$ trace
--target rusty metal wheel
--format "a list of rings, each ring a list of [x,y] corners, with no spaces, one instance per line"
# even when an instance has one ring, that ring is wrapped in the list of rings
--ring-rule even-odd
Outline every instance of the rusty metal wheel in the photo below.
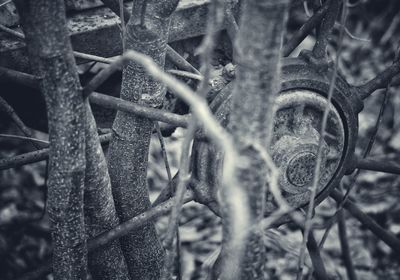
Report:
[[[282,194],[293,208],[306,207],[310,199],[310,189],[313,179],[320,136],[323,135],[322,146],[321,171],[319,175],[315,205],[319,203],[331,195],[356,218],[396,251],[400,253],[400,241],[387,231],[382,235],[381,227],[378,231],[375,223],[363,213],[352,203],[347,200],[349,192],[344,197],[335,190],[345,175],[353,173],[355,169],[372,170],[400,174],[400,167],[392,162],[356,158],[355,149],[358,137],[358,115],[364,108],[363,100],[377,89],[387,87],[391,80],[400,70],[398,61],[377,77],[361,86],[354,86],[348,83],[343,75],[338,72],[329,105],[328,98],[331,79],[336,66],[326,60],[326,55],[328,37],[332,30],[339,10],[338,1],[326,1],[318,11],[302,27],[283,48],[283,56],[288,56],[313,29],[317,27],[317,40],[313,51],[302,51],[298,57],[292,58],[287,57],[282,59],[282,88],[276,100],[276,112],[271,145],[268,149],[275,164],[280,170],[279,184]],[[199,131],[193,146],[192,157],[192,176],[200,183],[193,187],[198,201],[208,205],[217,203],[217,195],[223,157],[216,147],[208,144],[203,131]],[[231,94],[235,81],[233,81],[218,94],[209,106],[220,123],[229,128],[229,114],[231,99]],[[277,208],[271,195],[267,195],[266,216]],[[324,110],[328,105],[330,109],[327,120],[326,130],[321,134],[321,126]]]

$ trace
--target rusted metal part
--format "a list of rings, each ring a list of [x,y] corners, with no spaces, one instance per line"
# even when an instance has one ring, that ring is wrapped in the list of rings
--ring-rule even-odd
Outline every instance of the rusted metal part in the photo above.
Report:
[[[68,28],[70,32],[73,49],[80,52],[105,57],[111,57],[121,54],[122,50],[122,45],[119,27],[120,22],[119,17],[106,7],[99,7],[72,14],[68,19]],[[209,0],[182,0],[176,11],[171,18],[169,37],[169,42],[181,40],[196,36],[203,35],[205,31],[208,6]],[[0,32],[0,65],[6,67],[25,72],[29,72],[29,63],[25,51],[25,45],[22,40],[19,40],[3,32]],[[21,31],[20,27],[14,27],[15,30]],[[78,60],[78,63],[86,61]]]
[[[281,172],[279,182],[283,194],[291,206],[298,207],[306,205],[310,197],[309,189],[312,179],[318,146],[319,132],[321,125],[323,111],[327,103],[327,97],[332,69],[328,67],[322,70],[302,57],[297,58],[287,58],[283,60],[282,75],[282,87],[281,92],[276,101],[277,111],[275,119],[273,140],[270,148],[272,157]],[[358,113],[363,109],[363,104],[354,89],[339,75],[332,100],[331,110],[328,119],[327,131],[324,141],[322,166],[323,170],[320,178],[316,203],[320,202],[328,196],[330,192],[338,183],[344,175],[354,155],[355,145],[357,139],[358,123]],[[193,151],[193,174],[194,178],[205,183],[203,190],[196,190],[197,194],[202,194],[201,201],[215,201],[217,196],[216,191],[219,184],[218,178],[221,172],[222,154],[204,140],[204,132],[200,131],[194,144]],[[219,121],[226,127],[229,121],[229,111],[231,100],[232,82],[217,95],[211,104],[211,108]],[[267,200],[267,212],[273,211],[276,207],[270,196]]]
[[[389,173],[396,174],[400,175],[400,167],[399,163],[395,162],[392,160],[383,159],[369,158],[362,158],[356,157],[358,158],[354,158],[354,168],[351,169],[351,172],[353,172],[355,168],[373,171]]]

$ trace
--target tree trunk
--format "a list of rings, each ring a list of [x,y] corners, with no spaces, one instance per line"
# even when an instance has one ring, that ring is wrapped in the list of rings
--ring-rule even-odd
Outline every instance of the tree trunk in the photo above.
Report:
[[[85,279],[87,274],[86,267],[86,256],[87,252],[83,210],[83,202],[85,167],[85,126],[82,121],[85,117],[85,110],[81,90],[70,43],[66,28],[65,8],[63,0],[17,0],[16,3],[26,37],[27,47],[33,73],[39,77],[41,90],[45,97],[48,114],[50,145],[47,211],[52,222],[53,254],[53,270],[55,279]]]
[[[122,222],[147,210],[150,206],[146,177],[147,173],[148,152],[150,140],[153,128],[153,122],[145,118],[119,111],[113,125],[113,137],[109,149],[109,169],[117,211]],[[127,49],[132,49],[146,54],[153,58],[156,63],[162,67],[164,66],[166,45],[168,37],[169,18],[179,2],[175,0],[153,1],[134,0],[132,15],[126,27],[125,45]],[[132,279],[159,279],[163,260],[164,252],[159,240],[153,223],[148,223],[140,229],[121,239],[122,248],[127,262],[130,275]],[[130,62],[123,70],[123,78],[121,92],[121,98],[130,101],[154,107],[161,105],[165,92],[165,88],[161,83],[154,80],[148,76],[143,68],[134,62]],[[141,11],[145,11],[143,18]],[[147,3],[146,8],[142,6]]]
[[[288,0],[248,0],[243,3],[244,7],[241,19],[240,29],[236,43],[236,52],[238,65],[236,80],[234,85],[230,121],[230,127],[240,154],[244,159],[238,170],[238,177],[240,184],[248,194],[250,206],[250,224],[255,225],[263,218],[266,198],[268,171],[269,166],[262,154],[261,149],[268,150],[273,126],[273,109],[274,99],[280,88],[280,57],[282,38],[286,23]],[[241,270],[240,279],[266,279],[264,266],[266,262],[265,249],[263,238],[263,232],[253,230],[249,235],[244,253]],[[228,216],[227,220],[236,218]]]
[[[111,188],[111,184],[106,162],[103,151],[101,147],[95,121],[88,101],[86,101],[86,171],[85,183],[84,204],[86,229],[88,238],[92,238],[100,234],[113,228],[119,224],[119,220],[117,216],[113,199]],[[114,241],[89,253],[88,262],[92,277],[96,280],[106,280],[110,279],[121,280],[128,280],[129,276],[126,264],[122,252],[119,241]]]

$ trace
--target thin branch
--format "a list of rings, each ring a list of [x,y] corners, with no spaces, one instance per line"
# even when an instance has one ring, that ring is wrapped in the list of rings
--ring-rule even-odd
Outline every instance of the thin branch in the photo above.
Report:
[[[111,242],[120,238],[141,227],[145,224],[149,222],[170,212],[171,209],[174,205],[174,198],[170,198],[170,199],[164,202],[159,205],[148,210],[120,224],[114,228],[101,234],[94,238],[87,241],[88,251],[91,252],[96,249],[106,245]],[[28,273],[20,278],[15,280],[34,280],[44,276],[52,272],[51,262],[47,262],[36,270]],[[189,191],[187,191],[184,197],[184,204],[193,200],[193,194]]]
[[[239,27],[234,15],[233,11],[234,5],[234,1],[230,0],[229,2],[225,4],[225,21],[226,23],[228,36],[229,36],[232,43],[234,43],[236,37],[239,31]]]
[[[328,10],[329,6],[327,4],[330,2],[325,2],[323,6],[310,18],[307,21],[302,27],[298,30],[284,46],[283,51],[283,56],[289,56],[293,51],[310,33],[320,22],[323,17],[324,17]]]
[[[77,58],[104,63],[109,64],[114,60],[102,57],[101,57],[94,55],[87,54],[75,51],[73,51],[74,56]],[[25,36],[23,33],[16,31],[1,24],[0,25],[0,30],[1,30],[18,38],[25,40]]]
[[[168,45],[167,44],[166,51],[166,55],[169,60],[177,67],[182,70],[189,71],[187,72],[192,72],[195,74],[201,75],[200,74],[200,72],[192,65],[177,52],[171,47]]]
[[[325,280],[330,278],[327,275],[327,274],[323,260],[321,256],[320,250],[314,236],[313,232],[311,231],[308,238],[307,245],[308,252],[309,252],[313,267],[314,273],[315,278],[318,280]]]
[[[7,101],[5,100],[0,96],[0,111],[2,111],[8,115],[14,122],[17,126],[20,131],[26,136],[26,140],[29,140],[36,149],[40,149],[41,148],[36,142],[34,137],[33,139],[33,135],[31,129],[27,127],[12,107],[13,106],[9,105]]]
[[[182,144],[178,182],[174,204],[174,207],[172,208],[168,225],[166,236],[164,242],[164,247],[167,253],[166,253],[164,261],[164,265],[161,276],[161,279],[166,280],[170,279],[171,276],[174,259],[173,243],[175,234],[176,234],[177,230],[178,221],[183,201],[183,196],[190,178],[189,170],[190,160],[189,162],[190,156],[189,155],[192,141],[196,130],[196,124],[193,120],[189,125],[185,138]]]
[[[42,144],[46,147],[49,145],[49,142],[47,141],[35,138],[22,136],[18,135],[4,134],[0,134],[0,137],[3,138],[17,139],[22,140],[28,141],[35,142]],[[35,145],[36,148],[37,146],[37,149],[40,149],[40,146]]]
[[[37,151],[30,152],[16,156],[2,159],[0,159],[0,170],[3,170],[17,167],[31,163],[39,162],[40,161],[47,160],[49,155],[49,148],[45,148]],[[102,144],[105,144],[109,142],[111,138],[111,132],[110,134],[106,134],[99,137]]]
[[[186,78],[188,78],[196,80],[201,81],[203,80],[203,76],[199,75],[200,74],[195,74],[191,72],[179,70],[171,69],[169,70],[166,71],[166,72],[174,75]]]
[[[370,217],[364,213],[351,201],[347,200],[344,204],[344,208],[350,213],[366,227],[380,239],[390,247],[396,254],[400,254],[400,240],[392,233],[388,231],[383,228],[375,221]],[[331,197],[335,199],[339,203],[343,202],[344,197],[339,191],[335,190],[331,192]]]
[[[350,248],[348,242],[348,238],[346,230],[346,226],[345,222],[344,211],[342,208],[338,213],[338,227],[339,237],[342,253],[342,257],[347,273],[349,280],[357,280],[357,278],[351,256]]]
[[[180,127],[186,127],[190,116],[184,116],[168,112],[163,110],[151,108],[146,106],[124,100],[118,98],[95,92],[89,97],[90,102],[105,108],[127,112],[151,119],[163,122]],[[3,77],[15,82],[37,89],[39,85],[35,76],[28,74],[5,68],[0,67],[0,77]],[[112,65],[110,70],[117,66],[116,64]],[[87,89],[87,93],[92,90]],[[98,81],[103,78],[99,77]]]
[[[329,113],[331,109],[331,101],[335,87],[338,70],[338,64],[343,44],[344,29],[342,28],[340,33],[338,50],[336,56],[334,67],[330,83],[327,100],[327,105],[324,111],[322,121],[315,168],[314,170],[313,183],[311,188],[310,201],[308,207],[304,229],[303,241],[300,249],[300,253],[298,267],[297,280],[302,279],[303,273],[303,268],[305,257],[305,249],[310,231],[312,226],[312,215],[313,215],[315,199],[317,192],[322,161],[323,140],[325,136],[325,132]],[[342,27],[344,26],[347,18],[347,6],[343,5],[341,20]],[[336,16],[335,10],[339,8],[332,4],[331,3],[333,12],[329,16],[334,23]],[[326,38],[320,37],[321,42],[318,48],[316,48],[317,54],[321,52],[321,48],[327,45],[323,42]],[[330,27],[330,21],[322,23],[321,32],[328,32],[325,29]],[[325,47],[324,50],[324,56],[325,58]],[[346,5],[346,0],[344,2]]]
[[[125,52],[125,47],[126,29],[125,23],[124,10],[124,0],[119,0],[119,9],[120,13],[119,14],[121,22],[121,26],[122,48],[122,52]]]
[[[178,127],[187,127],[188,122],[190,115],[185,116],[176,114],[170,112],[141,105],[110,96],[98,93],[93,93],[89,98],[90,102],[103,107],[125,112],[132,113],[139,116],[148,118],[152,120],[164,122]]]

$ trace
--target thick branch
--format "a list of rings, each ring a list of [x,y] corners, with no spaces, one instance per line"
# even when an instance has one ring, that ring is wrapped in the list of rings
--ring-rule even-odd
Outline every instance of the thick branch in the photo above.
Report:
[[[91,252],[104,246],[120,238],[141,227],[145,224],[161,216],[166,214],[170,211],[174,204],[174,198],[171,198],[166,201],[132,218],[117,226],[112,229],[102,233],[94,238],[87,241],[88,245],[88,251]],[[17,280],[34,280],[45,275],[50,273],[53,270],[49,262],[36,270],[25,275]],[[184,203],[186,203],[193,200],[193,195],[189,190],[184,197]]]
[[[119,110],[113,124],[113,131],[114,135],[109,147],[108,162],[113,191],[117,212],[121,221],[125,221],[148,209],[150,205],[146,176],[148,163],[148,153],[151,135],[154,125],[152,120],[127,113]],[[149,1],[135,0],[133,4],[132,14],[126,26],[125,48],[129,50],[133,49],[144,53],[152,57],[160,67],[164,68],[167,41],[170,21],[169,17],[175,9],[177,4],[177,0]],[[158,237],[153,223],[149,222],[139,229],[122,238],[121,243],[131,278],[136,279],[159,279],[164,256],[164,252]],[[164,86],[159,82],[149,77],[143,67],[132,61],[124,64],[121,91],[121,99],[153,107],[161,106],[166,91]],[[147,4],[146,9],[142,9],[142,6]],[[119,59],[124,62],[125,57]],[[141,18],[146,19],[142,23]]]
[[[263,217],[264,212],[268,170],[275,167],[269,165],[261,155],[257,147],[269,147],[273,123],[273,109],[274,99],[280,88],[280,70],[281,42],[286,26],[288,1],[264,0],[265,1],[247,0],[244,5],[240,28],[236,44],[236,50],[238,66],[235,84],[232,96],[232,108],[230,116],[230,127],[240,154],[247,162],[238,169],[237,174],[240,184],[249,197],[250,217],[250,227],[259,223]],[[254,279],[254,275],[263,275],[266,261],[266,253],[261,232],[252,231],[247,242],[243,260],[238,267],[230,267],[230,271],[222,272],[221,277],[225,279],[231,279],[238,276],[242,279]],[[228,197],[223,209],[224,222],[224,242],[228,242],[232,235],[231,229],[229,225],[236,217],[232,215],[230,198]],[[227,248],[224,243],[223,251],[223,263],[226,256],[232,253],[232,248]],[[227,196],[226,191],[222,189],[222,197]]]
[[[64,1],[60,0],[37,0],[25,1],[20,0],[15,1],[26,37],[27,48],[32,69],[41,78],[40,87],[45,97],[48,111],[50,146],[47,211],[52,222],[53,254],[53,262],[54,278],[59,279],[81,279],[86,277],[86,241],[83,211],[83,193],[85,169],[85,138],[84,125],[82,121],[85,117],[85,110],[81,93],[79,79],[77,74],[67,31]]]
[[[166,47],[166,55],[169,60],[176,66],[180,69],[183,70],[191,72],[196,74],[200,74],[200,72],[194,67],[178,53],[172,48],[168,45]],[[102,2],[116,14],[120,17],[120,8],[118,2],[118,0],[102,0]],[[125,8],[123,8],[124,21],[128,22],[131,16],[130,12]],[[170,1],[173,3],[178,3],[178,1]],[[160,1],[161,3],[166,1]]]

